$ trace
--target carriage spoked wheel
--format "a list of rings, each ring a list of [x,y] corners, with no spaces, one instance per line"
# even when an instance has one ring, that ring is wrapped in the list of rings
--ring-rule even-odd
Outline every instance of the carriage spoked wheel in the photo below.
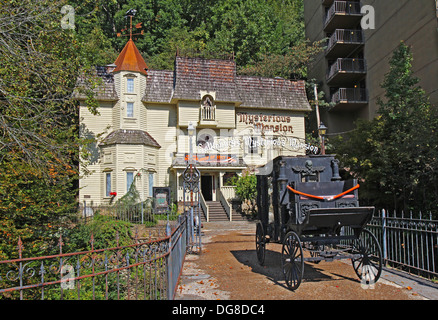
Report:
[[[284,275],[286,284],[290,290],[296,290],[300,285],[303,277],[304,271],[304,263],[303,250],[300,239],[296,233],[291,231],[286,234],[283,243],[281,257],[282,266],[282,270]]]
[[[265,255],[266,241],[263,228],[261,222],[258,222],[256,226],[256,248],[257,258],[260,265],[264,265]]]
[[[353,268],[361,281],[361,285],[374,285],[380,277],[382,269],[383,262],[381,248],[375,235],[368,230],[363,229],[358,239],[354,240],[352,246],[352,253],[361,257],[352,259]]]

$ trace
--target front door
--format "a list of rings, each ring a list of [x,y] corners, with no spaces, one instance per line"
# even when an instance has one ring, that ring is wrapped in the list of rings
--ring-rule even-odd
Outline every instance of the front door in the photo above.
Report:
[[[205,201],[212,201],[213,199],[213,192],[212,185],[213,181],[212,176],[203,176],[205,175],[201,176],[201,191]]]

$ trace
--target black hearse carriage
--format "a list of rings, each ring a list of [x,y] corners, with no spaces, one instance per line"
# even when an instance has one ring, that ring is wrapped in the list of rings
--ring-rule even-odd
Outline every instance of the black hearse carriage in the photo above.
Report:
[[[382,256],[380,246],[375,236],[364,227],[372,218],[375,207],[360,207],[358,196],[359,185],[356,180],[342,180],[339,174],[338,160],[332,155],[292,157],[280,156],[258,170],[257,181],[257,200],[258,220],[256,228],[256,252],[259,263],[264,265],[266,245],[271,242],[282,243],[281,264],[287,286],[292,290],[296,290],[301,283],[304,273],[304,261],[317,263],[323,260],[328,261],[343,259],[351,259],[356,273],[363,284],[373,284],[379,279],[382,267]]]

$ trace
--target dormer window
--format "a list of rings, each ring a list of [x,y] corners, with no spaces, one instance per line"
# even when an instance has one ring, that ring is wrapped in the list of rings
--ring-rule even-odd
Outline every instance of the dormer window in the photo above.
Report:
[[[205,95],[201,102],[201,121],[216,121],[215,117],[216,113],[215,114],[216,109],[214,104],[213,99],[210,95]]]
[[[127,93],[134,93],[134,79],[132,78],[128,78],[127,81]]]

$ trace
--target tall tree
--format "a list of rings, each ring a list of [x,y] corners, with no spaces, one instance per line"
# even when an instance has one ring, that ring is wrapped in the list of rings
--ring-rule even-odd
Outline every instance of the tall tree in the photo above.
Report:
[[[26,243],[41,241],[57,235],[60,227],[65,226],[67,214],[75,212],[78,174],[79,149],[80,141],[78,137],[78,106],[72,94],[84,60],[80,56],[82,48],[73,30],[61,28],[63,1],[44,1],[34,2],[29,0],[19,1],[1,1],[0,17],[0,203],[0,259],[8,256],[16,248],[18,235]],[[45,246],[25,246],[29,250],[47,247],[47,243]]]
[[[378,101],[379,106],[378,115],[373,121],[360,121],[357,126],[357,130],[345,137],[332,141],[336,146],[335,150],[341,157],[344,164],[349,168],[352,175],[364,181],[365,194],[373,204],[391,209],[402,209],[406,211],[413,209],[426,211],[430,210],[437,211],[438,189],[438,153],[436,149],[437,115],[435,107],[431,106],[425,91],[418,86],[419,79],[413,76],[412,65],[413,60],[411,50],[406,44],[402,43],[394,52],[390,62],[390,70],[386,75],[382,85],[385,90],[385,98]]]

